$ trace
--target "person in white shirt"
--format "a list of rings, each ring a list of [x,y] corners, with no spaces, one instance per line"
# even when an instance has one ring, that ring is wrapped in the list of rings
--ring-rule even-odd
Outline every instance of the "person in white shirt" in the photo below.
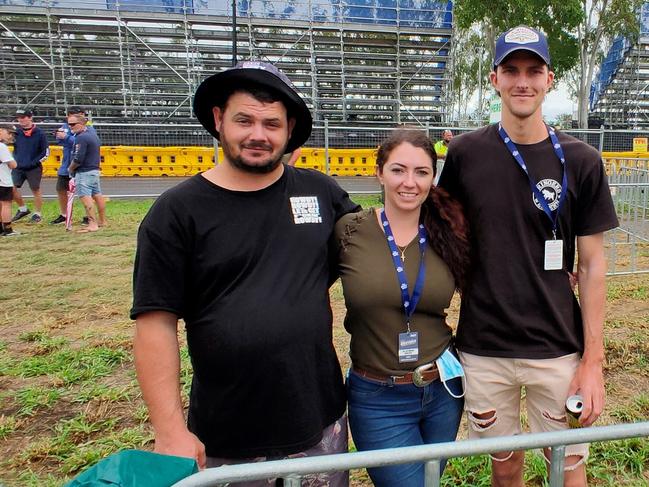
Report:
[[[13,193],[13,184],[11,174],[11,170],[15,168],[17,165],[7,145],[13,143],[15,138],[15,129],[13,125],[9,124],[0,124],[0,215],[1,219],[0,236],[14,236],[20,234],[12,229],[11,220],[11,209]]]

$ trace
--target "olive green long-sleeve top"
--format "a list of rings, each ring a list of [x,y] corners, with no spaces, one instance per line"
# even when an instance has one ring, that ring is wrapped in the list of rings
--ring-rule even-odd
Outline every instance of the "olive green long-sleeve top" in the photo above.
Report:
[[[365,370],[388,375],[398,375],[435,360],[445,349],[451,340],[452,332],[446,321],[446,311],[454,292],[454,280],[449,269],[440,256],[427,246],[425,253],[425,281],[420,300],[410,320],[410,329],[419,333],[419,358],[418,362],[398,363],[398,334],[407,331],[399,282],[385,235],[372,208],[358,213],[347,214],[338,221],[335,228],[336,241],[339,247],[339,270],[342,281],[347,312],[344,326],[351,335],[350,356],[354,367]],[[418,236],[406,247],[404,264],[410,293],[414,287],[420,263]]]

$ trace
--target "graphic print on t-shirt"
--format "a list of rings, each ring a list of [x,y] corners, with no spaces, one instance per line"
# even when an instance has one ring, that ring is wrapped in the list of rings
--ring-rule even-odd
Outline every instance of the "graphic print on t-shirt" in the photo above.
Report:
[[[290,197],[290,201],[295,225],[296,224],[315,223],[322,223],[322,218],[320,214],[320,210],[318,198],[317,196],[303,196],[301,197]]]
[[[544,197],[551,211],[555,211],[558,208],[561,196],[561,184],[553,179],[543,179],[536,184],[537,189],[539,190]],[[534,204],[539,210],[544,211],[543,208],[533,192],[532,191],[532,196]]]

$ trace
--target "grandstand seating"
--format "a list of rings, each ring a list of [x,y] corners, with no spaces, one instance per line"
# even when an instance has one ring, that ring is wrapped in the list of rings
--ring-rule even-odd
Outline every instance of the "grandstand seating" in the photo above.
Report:
[[[189,122],[192,118],[192,95],[203,78],[232,64],[232,19],[229,0],[86,0],[14,0],[0,3],[0,119],[12,117],[17,108],[33,107],[40,121],[61,121],[68,106],[79,105],[89,108],[96,121]],[[274,62],[289,76],[311,107],[316,123],[327,120],[333,124],[433,124],[445,121],[450,78],[447,69],[452,43],[452,2],[445,0],[350,0],[343,3],[332,0],[255,1],[238,3],[237,46],[239,59],[256,58]]]
[[[590,112],[589,118],[607,127],[618,128],[635,128],[649,125],[649,4],[645,3],[641,8],[639,15],[640,25],[640,34],[637,40],[632,43],[629,39],[622,37],[616,38],[610,48],[597,73],[591,88],[589,108]]]

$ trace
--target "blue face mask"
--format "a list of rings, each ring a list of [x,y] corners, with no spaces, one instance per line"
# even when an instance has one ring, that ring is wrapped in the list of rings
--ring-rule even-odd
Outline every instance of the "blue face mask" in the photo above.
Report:
[[[458,377],[464,377],[464,371],[461,364],[448,347],[441,356],[436,359],[436,363],[440,376],[440,380],[450,395],[455,398],[460,398],[464,396],[464,379],[463,382],[463,390],[462,394],[458,395],[453,394],[445,382]]]

